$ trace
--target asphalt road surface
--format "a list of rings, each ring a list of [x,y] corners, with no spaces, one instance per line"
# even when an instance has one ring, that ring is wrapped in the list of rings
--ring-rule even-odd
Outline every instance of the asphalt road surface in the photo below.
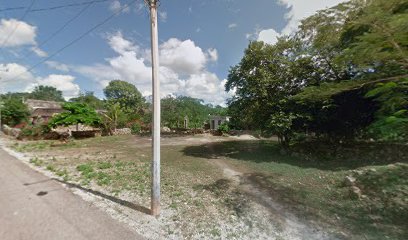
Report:
[[[104,212],[86,202],[57,182],[35,171],[25,164],[11,156],[0,147],[0,240],[46,240],[73,239],[77,240],[88,239],[96,239],[100,240],[107,239],[117,240],[126,239],[142,239],[141,236],[133,232],[126,226],[114,220]]]

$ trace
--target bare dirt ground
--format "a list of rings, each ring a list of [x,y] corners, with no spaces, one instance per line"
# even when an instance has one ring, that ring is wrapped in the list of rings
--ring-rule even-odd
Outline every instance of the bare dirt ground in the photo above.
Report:
[[[239,137],[215,137],[207,135],[183,137],[162,137],[162,211],[160,217],[156,218],[149,215],[150,180],[149,176],[151,139],[147,137],[139,137],[127,136],[89,139],[62,144],[58,142],[17,142],[8,138],[7,145],[15,150],[25,153],[19,156],[21,160],[65,185],[85,200],[109,213],[112,217],[127,224],[148,239],[338,239],[338,235],[319,223],[298,218],[289,208],[277,201],[270,191],[255,183],[251,177],[251,170],[243,166],[232,166],[222,157],[205,158],[185,155],[185,148],[189,146],[200,146],[213,143],[231,141],[258,141],[258,139],[247,135]],[[211,148],[199,150],[207,153],[213,151]]]

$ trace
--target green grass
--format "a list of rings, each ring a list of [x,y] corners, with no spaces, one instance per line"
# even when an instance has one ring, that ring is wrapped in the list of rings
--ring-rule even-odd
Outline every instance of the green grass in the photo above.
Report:
[[[66,143],[61,143],[60,141],[48,140],[41,140],[37,141],[30,141],[22,143],[17,142],[10,146],[14,149],[19,152],[33,152],[46,150],[55,149],[65,149],[69,148],[78,147],[77,145],[77,141],[70,141]]]
[[[99,162],[97,165],[98,169],[108,169],[112,167],[112,163],[108,162]]]
[[[400,161],[407,162],[407,158],[400,158],[400,152],[404,149],[390,151],[365,145],[343,148],[336,156],[329,151],[321,151],[302,155],[296,154],[281,154],[279,146],[275,142],[261,141],[250,141],[246,142],[233,142],[213,143],[197,146],[189,146],[184,149],[185,155],[208,159],[221,158],[237,169],[252,169],[246,178],[297,213],[299,217],[310,220],[316,220],[343,229],[356,239],[406,239],[408,226],[408,164],[404,163],[395,165],[392,163]],[[360,200],[350,197],[350,189],[343,184],[344,178],[354,174],[352,170],[359,170],[364,173],[357,178],[357,185],[367,197]],[[213,185],[204,186],[216,195],[224,194],[227,188],[226,182],[219,182]],[[233,198],[228,200],[230,205],[234,205]],[[376,158],[366,157],[376,155]]]
[[[43,165],[44,163],[44,161],[36,157],[32,158],[31,158],[29,162],[33,164],[38,167]]]
[[[46,168],[48,171],[55,172],[56,172],[56,169],[54,165],[49,164],[49,166],[48,164]]]
[[[164,197],[170,199],[166,207],[181,211],[188,205],[191,210],[175,217],[180,222],[184,219],[198,217],[190,214],[197,214],[201,217],[205,217],[206,203],[207,199],[217,199],[214,204],[220,209],[229,209],[228,215],[245,216],[247,197],[234,189],[230,182],[223,177],[222,169],[210,162],[220,158],[232,168],[245,173],[245,178],[264,192],[294,212],[302,220],[312,220],[348,234],[350,239],[406,239],[408,226],[407,200],[408,196],[407,181],[408,171],[406,166],[408,151],[398,147],[388,147],[369,144],[360,144],[349,146],[333,146],[323,143],[311,143],[293,146],[299,154],[281,154],[281,150],[277,143],[269,141],[232,141],[208,143],[199,145],[163,145],[161,150],[162,156],[162,191]],[[110,137],[76,140],[67,145],[49,147],[44,143],[29,142],[29,146],[21,145],[16,146],[28,151],[39,152],[50,149],[59,151],[59,155],[52,158],[51,163],[34,158],[30,161],[39,166],[52,166],[57,175],[78,181],[85,185],[93,182],[110,190],[115,196],[124,191],[137,193],[148,202],[150,194],[150,171],[151,151],[150,146],[140,146],[134,143],[135,137],[129,136]],[[350,198],[350,189],[343,184],[344,177],[352,175],[356,177],[356,183],[366,197],[359,199]],[[218,229],[212,227],[207,230],[213,237],[218,237]],[[75,169],[73,176],[67,169]],[[362,171],[358,176],[354,170]],[[190,196],[192,191],[196,197]],[[79,178],[75,179],[79,172]],[[392,164],[398,162],[402,164]]]

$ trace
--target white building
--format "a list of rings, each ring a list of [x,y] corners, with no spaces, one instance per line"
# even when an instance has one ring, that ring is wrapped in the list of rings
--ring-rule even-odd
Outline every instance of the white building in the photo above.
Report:
[[[215,130],[217,130],[221,124],[223,124],[225,122],[229,122],[230,118],[231,117],[225,116],[210,116],[210,129]]]

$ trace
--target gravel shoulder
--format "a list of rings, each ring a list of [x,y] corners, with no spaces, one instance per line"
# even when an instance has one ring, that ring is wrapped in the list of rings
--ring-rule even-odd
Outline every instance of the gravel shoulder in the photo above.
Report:
[[[119,223],[113,219],[107,214],[96,207],[90,202],[86,202],[61,184],[54,180],[34,170],[5,151],[0,148],[0,179],[1,183],[0,188],[0,239],[4,240],[27,239],[138,239],[143,239],[143,237],[124,224]],[[20,160],[24,160],[20,155]]]

